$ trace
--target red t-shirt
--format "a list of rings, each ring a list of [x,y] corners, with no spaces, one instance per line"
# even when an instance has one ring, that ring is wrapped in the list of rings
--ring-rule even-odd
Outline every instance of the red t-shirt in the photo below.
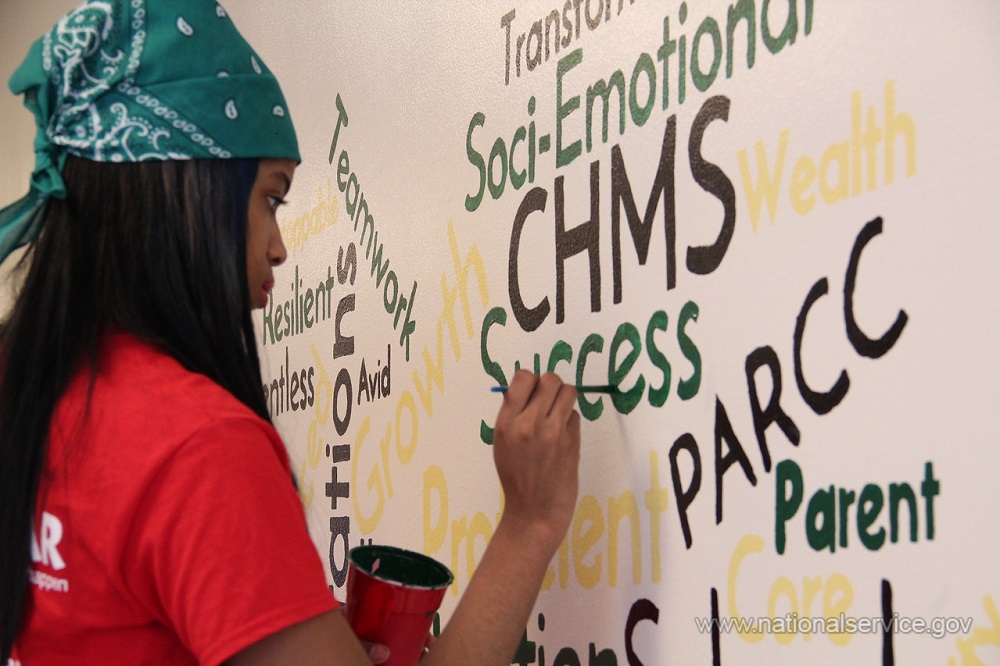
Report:
[[[189,372],[164,353],[123,333],[109,337],[102,353],[88,415],[84,416],[89,372],[76,376],[54,414],[47,461],[35,522],[29,610],[14,656],[25,666],[73,664],[217,664],[267,635],[335,608],[318,554],[310,539],[283,443],[271,426],[206,377]]]

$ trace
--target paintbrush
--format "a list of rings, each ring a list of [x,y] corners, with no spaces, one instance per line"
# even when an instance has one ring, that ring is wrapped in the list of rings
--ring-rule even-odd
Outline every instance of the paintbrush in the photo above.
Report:
[[[578,393],[597,393],[612,394],[620,392],[617,386],[611,385],[581,385],[575,387]],[[509,388],[506,386],[495,386],[491,388],[491,392],[506,393]]]

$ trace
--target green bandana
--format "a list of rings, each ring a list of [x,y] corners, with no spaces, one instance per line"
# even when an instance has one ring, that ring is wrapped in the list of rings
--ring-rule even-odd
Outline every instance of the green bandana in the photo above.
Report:
[[[102,162],[136,162],[147,160],[254,158],[287,158],[301,161],[295,133],[279,83],[237,30],[222,7],[213,0],[89,0],[63,18],[34,45],[8,84],[13,94],[24,94],[24,104],[35,116],[37,129],[34,145],[36,160],[29,195],[0,211],[0,262],[15,249],[37,238],[43,216],[38,214],[50,198],[66,197],[61,173],[67,154]]]

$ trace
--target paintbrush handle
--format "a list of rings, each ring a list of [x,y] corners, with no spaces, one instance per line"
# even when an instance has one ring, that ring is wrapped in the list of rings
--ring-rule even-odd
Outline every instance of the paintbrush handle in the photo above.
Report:
[[[617,387],[610,385],[582,385],[576,387],[577,393],[600,393],[611,394],[618,391]],[[509,388],[506,386],[495,386],[491,388],[491,392],[506,393]]]

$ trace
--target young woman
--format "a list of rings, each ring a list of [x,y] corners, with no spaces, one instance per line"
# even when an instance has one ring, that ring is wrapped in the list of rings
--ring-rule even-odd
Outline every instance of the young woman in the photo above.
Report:
[[[11,655],[22,664],[366,664],[385,655],[379,645],[365,651],[335,606],[292,483],[287,456],[266,412],[250,310],[264,305],[285,252],[274,216],[294,177],[300,153],[278,84],[214,2],[202,0],[91,0],[65,17],[34,47],[10,83],[39,121],[30,195],[0,212],[0,258],[27,242],[22,288],[0,338],[0,665]],[[548,565],[569,524],[575,506],[580,437],[574,390],[554,376],[515,375],[497,416],[493,453],[505,497],[505,512],[462,601],[422,664],[509,664]]]

